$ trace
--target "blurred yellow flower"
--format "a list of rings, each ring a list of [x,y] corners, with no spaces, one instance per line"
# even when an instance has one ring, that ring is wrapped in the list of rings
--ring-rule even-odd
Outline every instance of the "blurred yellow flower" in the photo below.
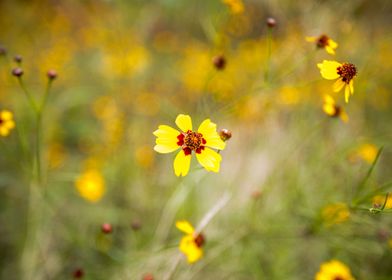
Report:
[[[350,213],[348,208],[346,204],[342,203],[336,203],[334,204],[330,204],[326,206],[322,209],[322,217],[324,222],[326,226],[331,226],[335,224],[339,224],[344,222],[348,220],[350,216]]]
[[[386,196],[384,195],[377,195],[373,197],[372,201],[374,205],[379,205],[380,207],[384,205]],[[389,194],[386,202],[385,209],[392,209],[392,196],[390,195]]]
[[[338,117],[344,122],[348,122],[349,119],[348,116],[342,107],[337,105],[333,97],[327,94],[325,94],[323,100],[323,111],[329,116],[334,117]]]
[[[2,110],[1,112],[0,110],[0,136],[4,136],[2,137],[8,136],[11,130],[15,127],[15,123],[13,119],[13,115],[10,111],[6,110]]]
[[[181,239],[179,247],[180,251],[186,256],[188,261],[190,264],[194,263],[200,259],[203,255],[203,251],[201,248],[205,242],[205,240],[202,234],[197,234],[194,228],[187,220],[176,221],[176,227],[181,231],[187,234]]]
[[[337,260],[331,260],[331,261],[323,263],[320,268],[319,272],[315,275],[315,280],[355,280],[355,278],[351,275],[351,271],[350,270],[346,265],[341,262]]]
[[[314,43],[316,43],[317,48],[323,48],[325,49],[327,53],[334,55],[335,54],[335,50],[338,46],[338,44],[326,35],[324,34],[323,34],[318,37],[314,37],[312,36],[306,37],[306,41]]]
[[[344,88],[345,88],[345,100],[347,104],[349,99],[350,93],[351,95],[354,93],[353,80],[357,73],[357,70],[354,64],[348,63],[341,63],[334,61],[325,60],[321,63],[316,64],[320,70],[321,76],[326,79],[331,80],[336,80],[333,86],[334,92],[338,92]]]
[[[230,9],[230,11],[234,14],[240,14],[244,12],[244,6],[242,0],[222,0],[223,3],[227,5]]]
[[[136,161],[138,165],[144,168],[148,168],[151,167],[154,162],[154,154],[149,145],[141,145],[143,146],[139,146],[135,151],[135,155],[134,156]]]
[[[102,197],[105,191],[105,182],[103,177],[100,172],[96,169],[88,169],[80,175],[76,180],[75,185],[81,197],[82,197],[88,201],[93,202],[98,202]]]
[[[391,237],[388,241],[388,244],[391,249],[392,249],[392,239]]]
[[[189,115],[179,114],[175,121],[176,125],[180,128],[181,132],[167,125],[160,125],[158,129],[152,133],[157,137],[154,150],[159,153],[171,153],[181,148],[174,160],[174,169],[176,176],[186,176],[189,170],[190,166],[192,152],[195,152],[198,162],[208,171],[218,172],[220,167],[221,157],[218,153],[210,148],[221,150],[225,149],[225,143],[220,137],[216,130],[216,124],[207,119],[203,121],[196,132],[192,130],[192,121]]]
[[[357,159],[361,159],[365,161],[369,164],[372,164],[374,161],[376,157],[378,152],[378,148],[373,144],[369,143],[364,143],[366,144],[363,144],[355,151],[353,153],[350,157],[352,161],[356,161]]]

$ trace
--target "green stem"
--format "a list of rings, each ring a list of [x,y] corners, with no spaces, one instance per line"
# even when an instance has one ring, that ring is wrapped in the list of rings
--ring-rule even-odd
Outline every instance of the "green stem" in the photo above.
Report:
[[[30,106],[36,114],[39,109],[35,102],[30,93],[27,89],[21,77],[18,77],[18,80],[21,87],[26,96],[27,99]]]

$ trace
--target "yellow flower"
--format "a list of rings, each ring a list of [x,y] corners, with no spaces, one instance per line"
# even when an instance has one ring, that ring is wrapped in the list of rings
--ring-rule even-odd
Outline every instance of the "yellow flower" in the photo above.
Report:
[[[192,121],[189,115],[179,114],[175,121],[176,125],[180,128],[181,132],[167,125],[161,125],[153,133],[157,138],[154,150],[160,153],[171,153],[181,148],[174,160],[174,169],[176,176],[186,176],[189,170],[190,166],[192,152],[195,152],[198,162],[208,171],[218,172],[220,167],[221,158],[220,154],[209,148],[221,150],[225,149],[225,142],[222,141],[216,130],[216,124],[207,119],[203,121],[196,132],[192,130]]]
[[[15,123],[13,120],[13,115],[10,111],[6,110],[2,110],[1,112],[0,110],[0,136],[4,136],[2,137],[8,136],[11,130],[15,127]]]
[[[350,213],[348,208],[346,204],[342,203],[334,203],[336,204],[332,204],[325,206],[322,210],[322,217],[324,221],[327,226],[333,226],[331,225],[342,223],[348,220],[350,216]]]
[[[200,259],[203,255],[203,251],[201,248],[205,242],[204,236],[200,233],[196,233],[192,225],[185,220],[175,222],[178,229],[186,234],[181,240],[179,246],[179,250],[186,256],[188,261],[190,264],[194,263]]]
[[[316,43],[317,48],[323,48],[325,49],[327,53],[334,55],[335,54],[335,50],[338,46],[338,44],[326,35],[324,34],[323,34],[318,37],[306,37],[306,41]]]
[[[315,279],[316,280],[355,280],[355,278],[351,275],[351,271],[350,270],[346,265],[341,262],[337,260],[332,260],[330,261],[322,264],[320,268],[320,271],[316,274]]]
[[[348,122],[349,119],[348,116],[344,110],[341,106],[336,105],[336,103],[332,96],[326,94],[325,96],[324,94],[323,107],[322,106],[323,110],[328,116],[334,117],[338,117],[344,122]]]
[[[233,14],[239,14],[244,12],[244,6],[242,0],[222,0],[222,2],[228,6]]]
[[[375,195],[372,200],[373,204],[382,207],[384,205],[386,196],[384,195]],[[392,195],[388,195],[387,202],[386,201],[385,209],[392,209]]]
[[[326,79],[333,80],[337,79],[333,86],[334,92],[338,92],[344,88],[345,88],[345,100],[347,104],[349,99],[350,93],[351,95],[354,93],[353,80],[357,73],[357,70],[354,64],[348,63],[341,63],[334,61],[325,60],[321,63],[316,64],[320,70],[321,76]]]
[[[85,199],[91,202],[98,202],[102,197],[105,191],[105,183],[104,179],[101,174],[97,169],[88,169],[80,175],[76,180],[75,185],[80,195]]]
[[[351,157],[353,158],[353,160],[357,159],[357,158],[361,159],[365,161],[369,164],[372,164],[374,161],[376,157],[378,152],[378,148],[373,144],[369,143],[364,143],[366,144],[363,144],[355,151]]]

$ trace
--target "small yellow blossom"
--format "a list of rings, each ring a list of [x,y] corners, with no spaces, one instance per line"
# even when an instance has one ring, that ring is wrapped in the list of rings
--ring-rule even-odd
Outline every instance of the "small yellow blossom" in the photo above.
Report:
[[[170,153],[180,149],[174,161],[174,169],[176,176],[186,176],[190,167],[192,152],[195,152],[198,162],[208,171],[219,172],[221,159],[221,155],[212,149],[223,150],[225,147],[225,143],[220,137],[216,130],[216,124],[207,119],[203,121],[196,132],[192,130],[192,121],[189,115],[181,114],[177,116],[175,123],[180,128],[181,132],[167,125],[160,125],[158,129],[152,133],[157,137],[154,150],[159,153]]]
[[[10,111],[6,110],[2,110],[1,112],[0,110],[0,136],[4,137],[8,136],[11,130],[15,127],[15,123],[13,119],[13,115]]]
[[[319,271],[315,276],[315,280],[355,280],[355,278],[351,275],[351,271],[350,270],[346,265],[341,262],[337,260],[332,260],[330,261],[322,264]]]
[[[203,255],[203,251],[201,248],[205,242],[204,236],[200,233],[196,233],[194,227],[186,220],[176,221],[176,226],[178,229],[186,234],[180,241],[179,250],[186,256],[188,261],[190,264],[194,263],[200,259]]]
[[[244,6],[242,0],[222,0],[223,3],[227,5],[230,9],[230,11],[234,14],[240,14],[244,12]]]
[[[333,97],[329,95],[325,94],[327,95],[324,95],[323,104],[323,110],[328,116],[333,117],[338,117],[344,122],[348,122],[349,119],[347,114],[342,107],[337,105]]]
[[[336,204],[332,204],[325,206],[322,210],[322,217],[324,222],[326,226],[331,226],[335,224],[339,224],[344,222],[348,220],[350,216],[350,213],[348,208],[346,204],[342,203],[334,203]]]
[[[75,183],[76,188],[78,191],[81,197],[91,202],[98,202],[102,197],[105,191],[105,182],[103,177],[100,172],[96,169],[88,169],[80,175],[77,179]]]
[[[314,43],[316,43],[317,48],[323,48],[325,49],[327,53],[334,55],[335,54],[335,50],[338,46],[338,44],[326,35],[324,34],[317,37],[306,37],[306,41]]]
[[[353,154],[349,157],[353,160],[351,161],[358,161],[356,160],[361,159],[363,160],[369,164],[372,164],[376,158],[377,157],[378,149],[374,144],[369,143],[365,143],[363,144],[357,148],[357,150],[353,152]]]
[[[381,208],[384,205],[386,196],[384,195],[377,195],[373,197],[372,201],[374,205],[379,205]],[[392,209],[392,195],[388,195],[388,197],[385,205],[385,209]]]
[[[357,75],[357,70],[354,64],[348,63],[341,63],[334,61],[325,60],[321,63],[316,64],[320,70],[321,76],[325,79],[332,80],[336,80],[333,86],[334,92],[338,92],[344,88],[345,88],[345,100],[348,104],[350,93],[352,96],[354,92],[353,79]]]

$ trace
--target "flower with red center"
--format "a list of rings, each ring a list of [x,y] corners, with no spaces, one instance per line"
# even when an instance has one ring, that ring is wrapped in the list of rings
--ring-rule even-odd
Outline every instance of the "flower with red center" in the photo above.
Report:
[[[207,119],[202,122],[197,131],[192,131],[192,121],[190,116],[181,114],[176,117],[175,123],[181,131],[178,130],[166,125],[161,125],[153,133],[157,138],[154,150],[160,153],[169,153],[181,149],[176,156],[174,162],[174,169],[176,176],[186,176],[190,167],[192,153],[194,152],[199,163],[208,171],[218,172],[220,167],[221,157],[217,152],[211,149],[223,150],[225,147],[225,143],[220,137],[216,130],[216,124]]]
[[[181,231],[187,234],[181,239],[179,247],[180,251],[186,256],[189,263],[191,264],[199,260],[203,255],[203,251],[201,248],[205,242],[205,238],[201,233],[197,233],[191,224],[185,220],[175,222],[177,228]]]
[[[320,268],[320,270],[315,276],[315,280],[355,280],[351,273],[350,269],[344,264],[341,262],[337,260],[332,260],[330,261],[322,264]]]
[[[322,107],[324,112],[329,116],[334,118],[338,118],[338,117],[344,122],[348,122],[349,119],[347,114],[343,108],[341,106],[337,105],[333,97],[331,96],[326,94],[324,97],[323,107]]]
[[[325,49],[327,53],[334,55],[335,54],[335,50],[338,46],[338,44],[326,35],[324,34],[321,35],[317,37],[306,37],[306,41],[314,43],[316,43],[316,47],[322,49],[320,48],[324,48]]]
[[[15,127],[15,123],[13,119],[13,115],[10,111],[6,110],[2,110],[1,112],[0,110],[0,136],[4,136],[2,137],[8,136],[11,130]]]
[[[345,90],[345,100],[347,104],[349,99],[350,93],[351,95],[354,93],[353,80],[357,73],[356,65],[349,63],[341,63],[334,61],[325,60],[321,63],[316,64],[320,70],[320,73],[322,77],[329,80],[333,80],[337,79],[334,84],[333,87],[334,92],[339,92],[344,86]]]

